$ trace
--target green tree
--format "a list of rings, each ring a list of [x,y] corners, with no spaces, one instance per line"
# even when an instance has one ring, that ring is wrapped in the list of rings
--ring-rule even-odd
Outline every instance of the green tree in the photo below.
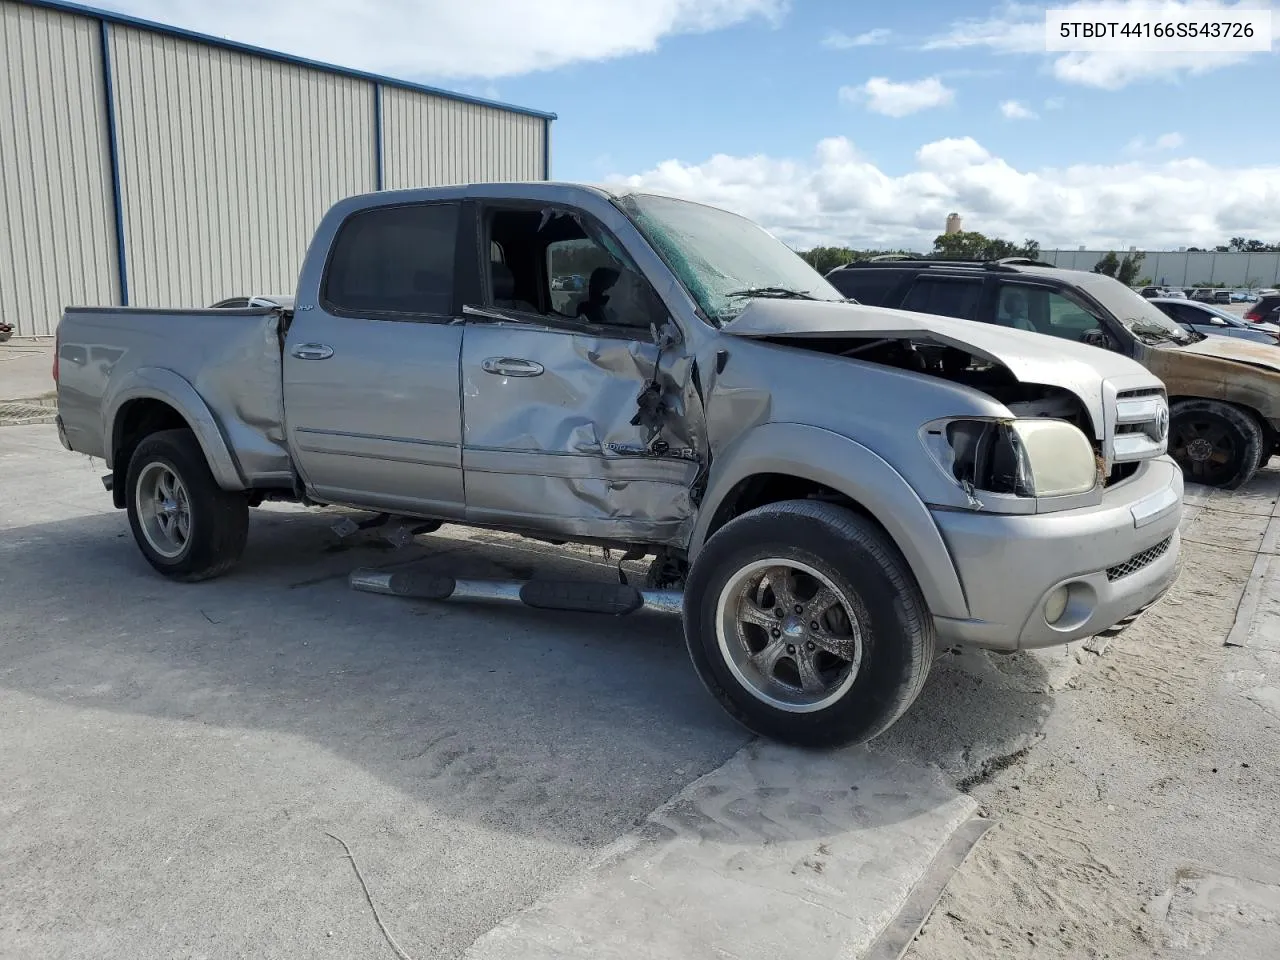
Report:
[[[1114,251],[1110,251],[1094,264],[1092,272],[1103,274],[1112,277],[1116,277],[1120,264],[1119,259]]]
[[[1128,286],[1133,286],[1146,254],[1140,251],[1136,251],[1125,255],[1121,262],[1115,275],[1116,279]]]
[[[833,269],[855,261],[870,259],[875,256],[896,254],[911,256],[910,252],[903,250],[860,250],[844,247],[816,247],[809,250],[796,252],[817,271],[824,276]]]
[[[1038,258],[1040,251],[1039,242],[1028,238],[1021,244],[999,238],[990,238],[977,231],[961,231],[956,233],[939,235],[934,241],[932,256],[941,259],[994,260],[1016,257]]]

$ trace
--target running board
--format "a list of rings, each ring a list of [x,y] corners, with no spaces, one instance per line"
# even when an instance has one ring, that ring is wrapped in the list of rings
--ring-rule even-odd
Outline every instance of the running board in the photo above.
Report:
[[[641,610],[678,615],[682,613],[683,593],[675,590],[641,590],[628,585],[580,581],[539,580],[521,581],[458,579],[446,576],[402,571],[390,573],[371,569],[357,569],[348,577],[351,588],[359,591],[417,599],[438,600],[466,600],[518,604],[538,609],[623,615]]]

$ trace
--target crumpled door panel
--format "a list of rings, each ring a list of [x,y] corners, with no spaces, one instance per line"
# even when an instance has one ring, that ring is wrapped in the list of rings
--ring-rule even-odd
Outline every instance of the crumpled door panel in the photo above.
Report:
[[[675,354],[664,357],[658,404],[640,402],[652,380],[660,348],[648,341],[512,323],[469,323],[464,334],[462,363],[463,459],[467,518],[479,522],[497,522],[569,536],[639,542],[677,542],[690,530],[695,508],[689,493],[701,469],[689,426],[683,387],[672,379],[671,372],[687,377],[691,365]]]

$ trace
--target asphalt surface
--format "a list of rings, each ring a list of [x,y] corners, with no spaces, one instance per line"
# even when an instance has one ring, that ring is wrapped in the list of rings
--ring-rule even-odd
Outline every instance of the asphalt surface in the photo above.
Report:
[[[355,567],[412,564],[472,577],[617,576],[598,554],[569,555],[509,537],[444,531],[397,549],[373,531],[341,539],[330,529],[337,515],[285,506],[256,510],[244,562],[224,579],[197,585],[171,584],[150,571],[100,483],[102,464],[61,450],[49,426],[0,427],[0,762],[0,957],[393,957],[337,836],[349,845],[383,921],[411,957],[582,955],[772,958],[857,956],[885,926],[947,838],[976,808],[953,780],[1034,734],[1071,652],[992,660],[977,655],[940,662],[916,707],[872,747],[812,755],[754,741],[719,710],[689,666],[677,620],[648,615],[619,619],[502,608],[410,602],[348,590],[345,577]],[[639,915],[671,920],[665,937],[651,937],[646,925],[602,923]]]

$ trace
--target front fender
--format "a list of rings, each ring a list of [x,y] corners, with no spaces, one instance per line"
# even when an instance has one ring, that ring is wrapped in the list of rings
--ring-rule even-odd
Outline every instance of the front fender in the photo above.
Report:
[[[197,438],[214,477],[220,487],[227,490],[244,490],[246,485],[218,424],[205,401],[188,381],[173,371],[157,367],[140,367],[130,372],[111,388],[103,403],[103,435],[108,468],[113,466],[116,425],[120,412],[128,402],[139,399],[152,399],[160,401],[175,409],[185,420]]]
[[[927,507],[906,480],[880,456],[857,442],[831,431],[801,424],[770,422],[754,428],[718,456],[687,548],[690,561],[694,561],[707,539],[708,529],[724,498],[742,481],[756,474],[782,474],[808,480],[832,489],[859,503],[883,526],[905,557],[933,615],[963,619],[969,616],[966,598],[951,556]]]

